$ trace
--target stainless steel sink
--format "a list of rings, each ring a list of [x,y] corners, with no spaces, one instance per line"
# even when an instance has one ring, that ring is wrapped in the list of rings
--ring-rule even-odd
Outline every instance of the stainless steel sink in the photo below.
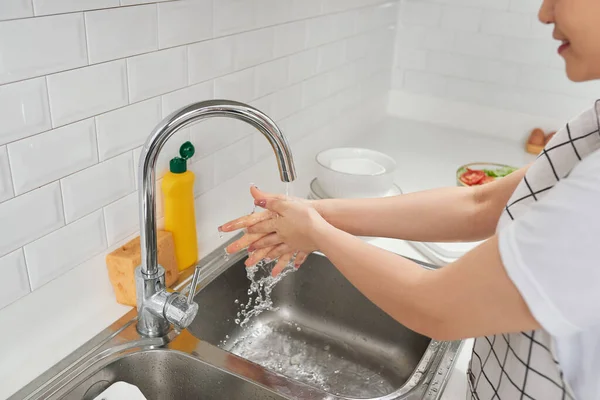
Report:
[[[301,269],[289,275],[275,287],[272,296],[277,310],[266,312],[254,318],[242,329],[235,321],[241,305],[248,302],[248,282],[243,264],[246,255],[240,254],[225,261],[220,249],[203,259],[199,288],[194,299],[201,307],[190,328],[181,332],[171,331],[165,337],[143,338],[136,330],[137,315],[135,309],[15,394],[11,399],[92,399],[114,382],[124,381],[138,386],[149,400],[156,399],[304,399],[327,400],[355,399],[400,400],[436,400],[440,398],[461,342],[437,342],[411,331],[393,320],[371,303],[347,281],[324,256],[313,254]],[[175,291],[188,288],[192,270],[182,275]]]
[[[148,400],[168,399],[239,400],[284,400],[285,398],[239,377],[201,362],[186,354],[174,351],[160,349],[141,351],[122,356],[101,369],[68,392],[63,398],[77,400],[92,400],[115,382],[124,381],[137,386]]]
[[[375,398],[410,388],[409,381],[414,372],[425,367],[429,359],[426,355],[432,343],[430,339],[408,329],[394,320],[367,299],[322,255],[313,254],[299,270],[289,274],[275,286],[272,296],[277,311],[264,313],[251,319],[248,325],[242,328],[235,322],[243,305],[249,302],[248,281],[242,259],[235,263],[200,291],[195,300],[200,306],[196,319],[188,329],[197,337],[288,377],[333,394],[356,398]]]

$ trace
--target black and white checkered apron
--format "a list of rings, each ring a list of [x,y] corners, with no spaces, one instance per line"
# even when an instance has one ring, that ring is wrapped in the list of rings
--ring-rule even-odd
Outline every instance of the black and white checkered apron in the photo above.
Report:
[[[532,331],[476,338],[468,373],[468,387],[467,400],[503,400],[524,399],[547,400],[571,400],[575,398],[564,377],[555,353],[551,336],[544,330]],[[538,157],[514,192],[501,217],[498,226],[498,231],[526,213],[529,207],[548,193],[560,179],[567,177],[571,170],[584,158],[600,148],[600,99],[593,108],[583,113],[558,132]]]

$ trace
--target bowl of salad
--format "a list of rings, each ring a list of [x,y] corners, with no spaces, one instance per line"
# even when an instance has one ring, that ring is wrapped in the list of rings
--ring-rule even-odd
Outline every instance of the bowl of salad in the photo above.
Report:
[[[508,165],[493,163],[470,163],[459,167],[456,174],[457,184],[460,186],[477,186],[492,182],[508,175],[517,170],[518,168]]]

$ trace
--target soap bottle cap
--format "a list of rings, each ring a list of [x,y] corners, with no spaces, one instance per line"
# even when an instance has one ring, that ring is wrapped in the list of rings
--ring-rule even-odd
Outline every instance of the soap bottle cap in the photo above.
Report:
[[[181,157],[175,157],[170,160],[170,172],[178,174],[187,172],[187,160],[193,156],[195,152],[195,148],[191,142],[187,141],[181,145],[179,153]]]

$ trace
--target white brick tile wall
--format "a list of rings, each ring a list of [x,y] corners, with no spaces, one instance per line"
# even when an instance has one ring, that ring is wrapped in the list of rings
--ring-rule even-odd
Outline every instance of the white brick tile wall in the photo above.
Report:
[[[332,122],[355,114],[356,107],[367,107],[385,96],[392,66],[393,42],[398,0],[175,0],[5,0],[0,2],[0,167],[0,220],[12,229],[0,231],[0,267],[10,274],[14,290],[0,300],[1,308],[108,248],[119,244],[138,231],[137,167],[142,145],[156,124],[173,110],[197,101],[220,98],[249,102],[278,121],[293,143]],[[158,184],[183,141],[192,140],[197,150],[188,167],[196,176],[195,195],[206,200],[220,198],[234,177],[272,153],[264,138],[248,125],[231,119],[210,119],[178,131],[166,144],[157,161]],[[429,35],[427,51],[449,52],[454,32],[437,27],[438,33]],[[157,215],[162,216],[162,195],[158,190]],[[445,4],[436,4],[440,21]]]
[[[131,102],[135,102],[159,95],[185,87],[188,83],[187,58],[187,52],[185,47],[177,47],[133,57],[127,60],[127,64],[129,85],[129,98]]]
[[[10,171],[8,156],[6,146],[1,146],[0,149],[0,202],[2,202],[13,197],[14,193]]]
[[[212,0],[182,0],[162,4],[158,4],[158,42],[160,48],[172,47],[184,44],[196,42],[211,38],[213,30],[212,21]]]
[[[128,103],[126,65],[124,60],[119,60],[100,64],[47,76],[48,90],[53,126],[60,126],[124,106]]]
[[[0,24],[0,53],[3,61],[0,65],[0,84],[30,78],[77,67],[87,64],[87,52],[83,16],[79,14],[66,14],[32,19],[30,18],[7,21]]]
[[[31,290],[28,277],[27,269],[22,249],[19,249],[3,257],[0,257],[0,271],[3,276],[3,280],[10,283],[4,290],[0,292],[0,309],[24,296],[30,292]]]
[[[120,5],[118,0],[32,0],[35,13],[35,15],[44,15],[65,13],[97,9],[116,7]]]
[[[265,63],[256,67],[256,76],[255,83],[256,81],[255,96],[258,97],[262,97],[268,94],[270,94],[287,86],[289,73],[289,67],[288,69],[289,59],[287,58],[282,58],[269,62]]]
[[[125,107],[100,115],[96,117],[96,125],[99,159],[102,161],[138,147],[144,143],[148,135],[161,119],[161,102],[160,98],[156,97],[148,100]]]
[[[106,230],[108,246],[113,246],[120,241],[135,233],[139,228],[139,196],[138,192],[134,192],[104,207],[104,216],[106,224]]]
[[[14,186],[16,194],[21,194],[40,186],[93,165],[98,162],[98,157],[96,145],[96,133],[93,119],[88,119],[9,144],[8,150]]]
[[[107,248],[107,244],[104,220],[102,210],[95,213],[55,231],[44,237],[25,246],[24,249],[32,290],[36,289]]]
[[[95,63],[116,59],[156,50],[158,46],[157,40],[158,36],[157,5],[142,5],[144,6],[116,8],[85,13],[86,32],[90,62]]]
[[[190,84],[198,83],[230,73],[234,70],[234,51],[232,36],[198,43],[188,46],[189,72],[189,80]]]
[[[593,82],[578,84],[567,80],[564,68],[564,61],[556,53],[558,43],[552,39],[552,26],[542,24],[536,19],[540,0],[403,0],[398,15],[398,25],[393,85],[395,89],[463,102],[482,105],[547,118],[568,120],[600,98],[600,84]]]
[[[0,135],[0,144],[23,138],[33,134],[47,130],[51,128],[50,110],[49,109],[46,81],[43,77],[0,86]]]
[[[12,228],[0,230],[0,256],[16,250],[22,246],[35,240],[59,228],[64,225],[63,207],[58,181],[51,184],[4,202],[0,204],[0,218],[3,222],[3,226],[8,226]]]
[[[274,56],[279,57],[300,52],[305,48],[307,27],[306,21],[299,21],[278,26],[274,28]]]
[[[119,156],[115,157],[62,179],[61,183],[66,222],[70,223],[130,193],[135,190],[133,156],[130,151]]]
[[[12,19],[29,17],[33,16],[33,8],[31,0],[5,0],[0,3],[0,20],[7,20]]]
[[[241,69],[250,67],[273,59],[274,45],[274,28],[263,29],[247,32],[234,36],[234,65],[236,69]]]

